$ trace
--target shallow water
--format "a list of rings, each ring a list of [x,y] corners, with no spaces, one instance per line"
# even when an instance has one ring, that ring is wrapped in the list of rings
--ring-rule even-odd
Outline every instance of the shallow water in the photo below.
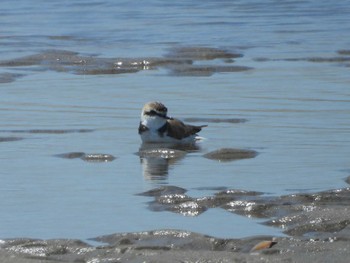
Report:
[[[163,228],[179,228],[222,237],[238,237],[263,234],[281,235],[281,230],[259,224],[263,221],[235,215],[219,208],[210,209],[195,218],[167,212],[154,212],[147,208],[152,199],[138,194],[167,184],[187,189],[191,197],[210,196],[223,189],[239,189],[263,192],[272,195],[339,188],[346,186],[344,180],[349,174],[350,131],[349,18],[349,1],[283,1],[203,1],[199,3],[150,1],[134,4],[129,1],[85,1],[36,2],[20,1],[14,7],[12,1],[2,1],[0,8],[0,125],[0,181],[0,237],[85,238],[117,232],[139,231]],[[140,112],[144,102],[158,99],[167,105],[170,115],[199,124],[209,124],[200,134],[204,139],[195,151],[191,151],[181,158],[167,162],[155,163],[162,175],[146,176],[145,165],[135,153],[142,147],[137,131]],[[207,159],[202,155],[221,148],[253,149],[259,153],[255,158],[226,162]],[[60,158],[56,156],[68,153],[108,154],[117,158],[107,162],[91,162],[78,158]]]

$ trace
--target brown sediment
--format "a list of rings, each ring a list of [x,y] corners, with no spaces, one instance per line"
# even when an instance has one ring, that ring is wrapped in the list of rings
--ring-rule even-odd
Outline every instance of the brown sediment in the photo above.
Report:
[[[253,150],[242,149],[226,148],[222,148],[205,154],[204,153],[203,157],[213,160],[216,160],[222,162],[226,162],[238,160],[242,159],[253,158],[257,156],[258,154],[259,153]]]

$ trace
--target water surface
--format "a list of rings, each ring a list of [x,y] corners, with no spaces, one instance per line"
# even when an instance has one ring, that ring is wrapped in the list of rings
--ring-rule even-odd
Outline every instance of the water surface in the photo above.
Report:
[[[153,199],[137,194],[165,185],[185,188],[192,197],[210,196],[223,189],[239,189],[263,192],[270,195],[317,191],[345,187],[344,179],[349,175],[350,124],[349,57],[349,1],[330,2],[326,1],[203,1],[199,3],[150,1],[137,4],[129,1],[85,1],[70,2],[22,1],[2,1],[0,8],[0,112],[0,162],[1,166],[0,205],[0,237],[85,238],[111,233],[168,228],[184,229],[221,237],[239,237],[264,234],[281,235],[280,230],[258,224],[264,220],[239,216],[219,208],[211,209],[194,218],[168,212],[148,211],[148,203]],[[141,108],[146,101],[159,100],[168,106],[170,116],[191,120],[196,124],[209,124],[199,135],[205,137],[197,150],[163,166],[163,175],[154,178],[144,177],[144,168],[137,153],[141,145],[137,130]],[[254,150],[260,153],[254,158],[228,162],[205,159],[202,154],[225,147]],[[74,152],[113,155],[116,159],[109,162],[88,162],[78,158],[60,158],[56,155]],[[47,58],[52,52],[75,55],[74,59],[62,64],[63,57]],[[127,63],[141,63],[122,72],[116,70],[120,61]],[[215,51],[238,56],[210,56]],[[194,118],[206,118],[209,123],[203,122]]]

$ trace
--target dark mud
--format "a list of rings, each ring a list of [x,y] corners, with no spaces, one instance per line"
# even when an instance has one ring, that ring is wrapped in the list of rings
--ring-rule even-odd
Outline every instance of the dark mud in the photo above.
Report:
[[[85,161],[90,162],[110,162],[116,159],[116,157],[112,155],[108,154],[93,153],[75,152],[69,152],[71,153],[66,153],[54,155],[57,157],[68,159],[74,159],[78,158]]]
[[[35,54],[23,57],[0,61],[0,67],[24,68],[37,71],[52,70],[58,72],[70,72],[76,74],[90,75],[135,73],[144,70],[155,70],[159,68],[163,68],[167,69],[170,75],[181,76],[209,76],[216,73],[231,72],[229,73],[250,70],[250,67],[232,65],[234,58],[242,57],[242,54],[228,52],[217,48],[203,47],[187,47],[182,48],[175,48],[163,57],[147,58],[104,58],[96,56],[87,56],[75,52],[63,50],[48,50]],[[7,73],[0,75],[0,83],[4,83],[13,81],[21,75],[16,74]],[[209,60],[215,60],[215,63],[205,64]],[[201,64],[195,63],[201,61]]]

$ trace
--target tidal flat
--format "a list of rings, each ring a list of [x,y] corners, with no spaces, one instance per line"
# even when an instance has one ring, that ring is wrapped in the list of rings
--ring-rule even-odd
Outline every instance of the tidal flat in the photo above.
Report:
[[[285,236],[255,236],[238,239],[223,239],[183,230],[166,229],[129,233],[119,233],[91,238],[87,241],[83,241],[71,239],[53,239],[47,240],[26,238],[4,239],[0,240],[0,256],[1,262],[11,263],[18,262],[199,262],[312,262],[347,262],[350,255],[350,222],[348,217],[349,213],[350,188],[339,189],[316,193],[268,197],[261,193],[230,189],[217,192],[214,196],[197,198],[192,198],[184,194],[188,190],[173,186],[166,186],[161,188],[151,190],[140,195],[153,197],[155,201],[150,204],[150,208],[157,206],[157,212],[169,211],[188,216],[198,216],[206,210],[218,207],[243,216],[265,218],[266,224],[283,229]]]

